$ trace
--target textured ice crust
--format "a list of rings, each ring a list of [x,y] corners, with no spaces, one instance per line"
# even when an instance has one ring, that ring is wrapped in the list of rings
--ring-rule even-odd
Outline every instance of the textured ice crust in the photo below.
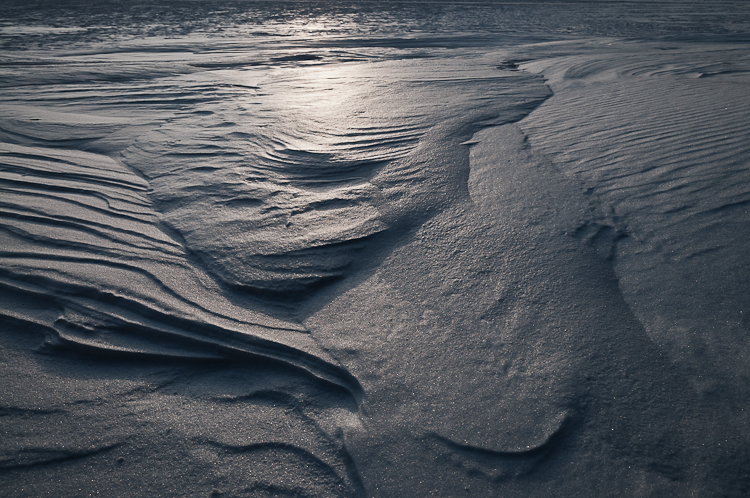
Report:
[[[123,162],[145,175],[153,189],[152,196],[165,224],[178,232],[191,252],[227,288],[257,297],[285,302],[303,300],[321,286],[342,279],[369,242],[390,227],[380,212],[388,194],[376,184],[378,171],[401,167],[404,180],[422,174],[423,154],[427,141],[438,149],[449,136],[425,137],[436,123],[457,123],[451,128],[460,128],[485,119],[518,120],[548,94],[540,78],[503,73],[485,61],[437,60],[433,59],[278,68],[253,76],[237,71],[221,71],[213,76],[228,82],[252,81],[253,89],[241,89],[220,102],[199,105],[191,115],[174,119],[141,137],[123,153]]]

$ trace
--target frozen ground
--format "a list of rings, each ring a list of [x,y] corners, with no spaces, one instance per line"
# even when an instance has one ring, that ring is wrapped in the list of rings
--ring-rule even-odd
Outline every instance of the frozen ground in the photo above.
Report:
[[[3,382],[0,398],[0,489],[10,496],[483,496],[744,496],[750,493],[748,408],[750,188],[750,11],[744,2],[688,3],[593,2],[460,4],[197,2],[76,4],[9,2],[0,7],[0,362]]]

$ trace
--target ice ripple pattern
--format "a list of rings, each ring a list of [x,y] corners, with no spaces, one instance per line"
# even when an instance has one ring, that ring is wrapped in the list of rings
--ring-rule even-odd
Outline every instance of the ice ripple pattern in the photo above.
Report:
[[[517,121],[548,95],[540,78],[500,70],[482,59],[470,62],[448,59],[329,64],[271,69],[256,74],[229,70],[216,76],[235,84],[234,94],[224,96],[224,101],[194,105],[191,113],[177,116],[141,137],[121,155],[125,164],[143,173],[153,189],[151,196],[166,225],[184,237],[185,244],[201,263],[226,289],[264,301],[293,306],[324,286],[344,278],[373,238],[389,229],[381,214],[383,191],[372,182],[381,170],[424,157],[425,136],[438,123],[467,121],[483,113],[487,119]],[[426,173],[423,166],[411,166],[410,177]]]
[[[230,304],[210,278],[188,263],[183,247],[158,228],[157,217],[146,195],[147,183],[111,159],[92,153],[3,144],[1,149],[2,223],[0,227],[3,295],[2,306],[5,319],[20,320],[43,329],[62,342],[80,347],[129,354],[144,354],[211,359],[244,357],[279,361],[357,393],[358,383],[317,347],[302,327]]]
[[[723,379],[750,378],[742,352],[747,349],[749,279],[746,250],[750,242],[750,177],[747,159],[750,155],[750,102],[749,85],[750,71],[744,47],[727,44],[707,45],[700,50],[684,45],[631,43],[602,55],[580,55],[527,64],[528,69],[544,72],[556,94],[521,124],[532,147],[548,155],[563,172],[578,179],[593,201],[599,226],[611,228],[616,247],[611,253],[625,296],[653,338],[695,377],[699,390],[709,392]],[[711,358],[712,372],[707,371],[700,358]],[[581,234],[593,232],[582,226]]]

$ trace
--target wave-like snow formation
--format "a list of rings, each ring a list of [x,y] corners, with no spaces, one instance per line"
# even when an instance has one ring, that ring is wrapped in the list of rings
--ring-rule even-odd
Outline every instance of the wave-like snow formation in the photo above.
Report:
[[[209,277],[188,262],[185,249],[158,228],[158,217],[147,197],[148,183],[106,156],[82,152],[4,144],[1,150],[3,165],[2,275],[4,315],[50,328],[64,342],[125,353],[142,353],[201,358],[219,358],[245,354],[282,360],[353,388],[357,384],[346,372],[336,367],[299,325],[275,319],[232,304]]]
[[[615,265],[625,297],[656,343],[692,374],[700,390],[713,391],[718,378],[734,378],[744,385],[750,376],[744,356],[748,346],[747,297],[750,293],[750,277],[745,248],[750,244],[750,132],[748,88],[750,72],[745,45],[724,44],[686,45],[630,43],[592,55],[586,53],[527,64],[527,69],[544,73],[556,95],[522,122],[532,148],[549,156],[565,174],[577,179],[596,202],[595,222],[578,227],[576,236],[607,246],[606,255]],[[705,371],[706,360],[713,364],[712,373]]]
[[[260,297],[287,301],[303,299],[316,288],[344,277],[366,243],[389,227],[378,210],[384,193],[369,180],[388,165],[420,157],[420,143],[434,123],[477,119],[477,112],[484,112],[486,118],[519,119],[547,92],[538,78],[502,73],[485,62],[419,60],[359,63],[276,69],[256,74],[227,70],[211,76],[227,80],[221,100],[192,106],[190,116],[180,116],[139,137],[135,144],[124,151],[123,162],[144,174],[153,189],[152,197],[166,224],[181,234],[187,247],[226,287]],[[205,82],[181,81],[181,92],[205,93]]]
[[[245,353],[280,359],[356,390],[356,381],[335,365],[300,325],[271,317],[259,310],[293,306],[321,287],[345,277],[370,241],[401,221],[382,215],[380,205],[390,201],[387,182],[378,184],[377,171],[398,169],[398,190],[424,175],[425,154],[440,151],[445,132],[435,136],[434,123],[453,123],[451,130],[484,121],[518,121],[549,94],[540,78],[501,71],[481,59],[470,64],[462,60],[430,61],[418,60],[275,68],[257,73],[241,70],[222,70],[103,86],[87,83],[43,85],[28,105],[4,104],[10,116],[3,128],[7,138],[27,145],[3,145],[3,274],[6,288],[33,295],[37,301],[51,300],[61,313],[44,324],[65,341],[112,350],[207,357]],[[7,313],[19,319],[25,316],[10,303]],[[123,136],[133,136],[132,144],[120,150]],[[409,217],[416,208],[406,206],[398,217]],[[447,183],[438,173],[429,183]],[[91,152],[69,150],[72,143]],[[32,312],[26,319],[40,321]]]

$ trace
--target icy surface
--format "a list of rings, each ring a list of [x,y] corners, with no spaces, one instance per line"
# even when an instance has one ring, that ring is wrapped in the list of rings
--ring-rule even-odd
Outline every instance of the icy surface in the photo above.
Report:
[[[0,9],[0,171],[0,426],[0,487],[13,496],[135,495],[186,496],[544,496],[553,488],[556,496],[745,496],[749,491],[748,413],[750,177],[750,11],[743,2],[288,3],[196,1],[79,4],[4,2]]]

